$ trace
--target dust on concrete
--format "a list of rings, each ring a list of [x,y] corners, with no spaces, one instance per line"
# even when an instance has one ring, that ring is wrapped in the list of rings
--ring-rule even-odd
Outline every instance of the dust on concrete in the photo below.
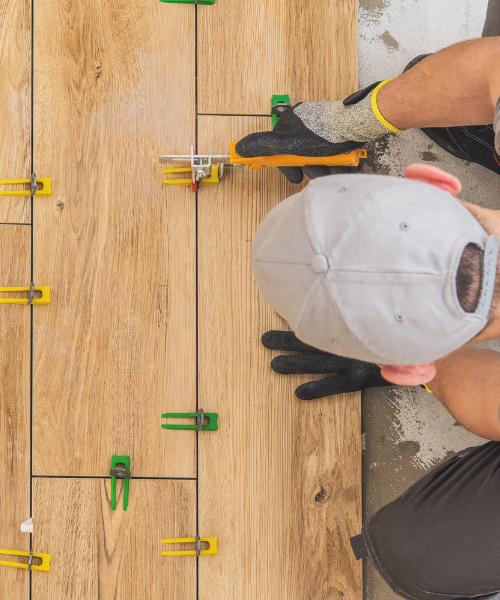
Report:
[[[453,156],[437,145],[431,143],[425,133],[417,129],[411,129],[402,133],[389,135],[378,142],[368,147],[368,159],[362,162],[367,163],[362,171],[394,176],[403,176],[406,167],[411,164],[421,162],[423,153],[429,152],[435,155],[434,165],[457,177],[462,182],[462,191],[459,196],[461,200],[477,204],[486,208],[500,209],[500,198],[498,192],[498,184],[499,178],[497,174],[479,165],[467,162]]]
[[[408,441],[419,446],[412,445],[413,450],[418,450],[409,458],[415,467],[428,469],[451,453],[457,452],[467,447],[483,444],[486,440],[456,425],[456,421],[444,406],[438,401],[436,397],[419,387],[395,387],[392,402],[394,410],[394,421],[392,425],[392,431],[395,445],[403,444],[406,450]]]
[[[389,134],[369,144],[367,159],[362,164],[362,172],[367,173],[376,173],[382,175],[391,175],[390,168],[386,161],[387,150],[391,140],[392,134]]]
[[[420,153],[420,155],[422,160],[429,162],[436,162],[438,159],[437,155],[432,152],[426,151]]]
[[[388,30],[387,30],[383,33],[379,36],[379,37],[388,48],[392,50],[398,50],[399,48],[399,42],[390,34]]]
[[[359,7],[369,13],[371,13],[377,16],[381,16],[383,12],[387,7],[389,3],[388,0],[359,0]]]

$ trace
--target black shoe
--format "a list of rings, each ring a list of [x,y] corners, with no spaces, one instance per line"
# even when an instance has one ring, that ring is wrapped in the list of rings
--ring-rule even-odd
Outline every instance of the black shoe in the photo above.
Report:
[[[445,150],[458,158],[471,162],[476,163],[500,175],[500,157],[496,152],[494,143],[495,139],[495,133],[492,125],[468,126],[460,126],[444,128],[422,128],[422,131],[433,141]],[[430,54],[424,54],[413,59],[407,66],[404,71],[405,72],[426,58]]]

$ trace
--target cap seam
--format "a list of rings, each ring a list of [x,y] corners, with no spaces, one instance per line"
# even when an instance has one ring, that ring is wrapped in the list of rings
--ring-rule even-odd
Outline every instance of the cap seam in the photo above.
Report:
[[[373,354],[375,354],[365,343],[361,341],[358,337],[351,329],[346,322],[342,313],[334,297],[331,295],[330,290],[328,285],[325,285],[328,294],[337,310],[339,316],[347,330],[358,342],[361,345],[367,350]],[[297,330],[299,329],[303,321],[306,312],[306,309],[312,301],[314,294],[313,295],[312,285],[311,288],[308,300],[304,305],[303,309],[300,313],[300,316],[297,322]],[[317,284],[315,281],[314,291],[316,291],[319,286],[325,278],[324,274],[318,274],[318,278]]]
[[[335,242],[332,243],[331,247],[326,250],[326,254],[329,255],[332,250],[340,241],[345,233],[346,229],[349,228],[352,222],[357,216],[361,210],[363,210],[367,203],[371,202],[375,195],[383,194],[388,189],[394,192],[394,186],[392,181],[385,186],[369,194],[365,200],[352,215],[348,222],[344,225]],[[318,240],[318,234],[312,222],[311,207],[312,203],[311,196],[312,191],[315,186],[315,182],[314,181],[305,188],[306,210],[307,210],[306,229],[310,242],[313,247],[315,246],[311,237],[311,229],[316,241]],[[418,188],[425,182],[417,182],[401,178],[390,178],[393,179],[401,179],[401,181],[407,184],[407,188]],[[464,206],[464,210],[468,212]]]
[[[313,221],[311,213],[312,207],[311,190],[314,186],[314,180],[306,189],[306,206],[307,216],[305,224],[309,240],[314,249],[316,245],[311,238],[313,233],[316,242],[318,240],[319,236],[312,222]],[[351,222],[364,207],[369,202],[373,199],[374,193],[371,193],[353,214],[348,222],[344,224],[344,225],[336,240],[332,243],[331,247],[325,250],[325,254],[329,255],[331,251],[341,239]],[[377,192],[383,191],[387,187],[392,187],[388,185]]]
[[[392,195],[396,193],[396,190],[393,185],[388,185],[381,188],[376,191],[371,193],[366,200],[351,217],[345,225],[336,241],[328,251],[329,255],[333,248],[339,244],[348,228],[351,227],[353,222],[357,217],[360,211],[364,209],[368,202],[372,201],[375,196],[379,196],[388,190],[391,193],[387,195]],[[406,189],[415,189],[420,188],[421,185],[432,185],[422,182],[403,179],[406,184]],[[480,222],[464,207],[458,202],[457,203],[460,208],[474,218],[477,224],[482,228],[486,235],[488,234]],[[448,194],[452,200],[453,196],[448,192],[441,190]]]
[[[373,355],[377,356],[382,362],[382,364],[391,364],[398,365],[399,361],[386,355],[386,354],[376,348],[372,344],[364,342],[347,322],[344,316],[344,311],[341,310],[335,298],[331,292],[330,286],[325,285],[328,294],[336,308],[339,315],[346,328],[350,333],[358,342],[361,346]],[[463,331],[475,321],[486,321],[486,319],[474,313],[465,313],[468,322],[463,322],[457,331]],[[471,339],[477,334],[475,334],[469,339]],[[412,364],[411,362],[405,363],[406,364]],[[433,358],[432,360],[437,360],[437,358]]]

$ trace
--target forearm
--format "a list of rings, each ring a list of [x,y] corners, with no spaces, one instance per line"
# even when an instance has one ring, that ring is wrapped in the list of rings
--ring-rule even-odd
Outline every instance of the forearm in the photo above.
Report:
[[[500,423],[498,414],[500,402],[500,353],[494,351],[471,348],[462,348],[436,362],[437,375],[427,386],[447,408],[457,421],[469,430],[484,438],[494,440],[500,440]]]
[[[493,122],[494,108],[500,92],[500,36],[467,41],[454,45],[428,57],[411,69],[390,82],[380,90],[377,100],[382,115],[391,123],[401,129],[429,127],[445,127],[489,124]]]

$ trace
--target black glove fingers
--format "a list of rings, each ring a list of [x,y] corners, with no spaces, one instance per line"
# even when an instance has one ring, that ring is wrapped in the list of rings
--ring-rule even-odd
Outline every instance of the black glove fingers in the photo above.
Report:
[[[301,167],[278,167],[279,171],[283,174],[290,183],[297,184],[301,183],[303,179],[303,172]]]
[[[304,174],[311,179],[314,179],[318,177],[326,176],[330,175],[330,168],[326,166],[306,166],[302,167]]]
[[[236,145],[235,149],[237,154],[246,158],[252,158],[262,156],[270,156],[282,154],[284,153],[281,145],[283,140],[279,139],[274,131],[268,131],[266,132],[252,133],[241,139]]]
[[[324,378],[316,381],[308,382],[297,387],[295,393],[298,398],[304,400],[310,400],[337,394],[357,392],[370,387],[376,387],[386,385],[393,385],[382,378],[383,383],[377,378],[371,379],[360,378],[350,373],[346,373]]]
[[[324,352],[306,344],[299,340],[292,331],[270,330],[262,335],[261,341],[265,347],[272,350],[304,352],[311,352],[317,354],[328,354]]]
[[[350,151],[361,146],[361,143],[352,141],[341,143],[331,143],[317,135],[303,125],[299,119],[301,126],[289,131],[279,131],[275,130],[266,132],[253,133],[241,139],[236,145],[236,152],[241,156],[249,158],[261,156],[269,156],[289,154],[299,156],[321,157],[335,155]],[[285,117],[280,117],[277,128],[281,120]]]
[[[364,389],[372,387],[390,386],[395,385],[382,377],[380,368],[378,367],[370,372],[366,372],[364,381],[362,387],[359,389]],[[375,367],[375,365],[372,366]]]
[[[356,390],[347,390],[339,383],[338,376],[333,376],[313,381],[307,382],[297,387],[295,393],[298,398],[302,400],[312,400],[341,393],[345,393],[348,391],[358,391]]]
[[[299,103],[283,112],[279,117],[276,125],[273,129],[274,132],[286,132],[304,128],[305,126],[299,117],[295,114],[294,109],[302,103]]]
[[[361,162],[357,167],[341,166],[334,166],[328,167],[330,176],[331,175],[344,174],[352,174],[359,173],[361,170]]]
[[[321,374],[337,372],[336,368],[336,364],[338,357],[334,355],[323,354],[321,355],[281,355],[272,359],[271,366],[274,371],[281,374]]]
[[[357,167],[347,166],[304,166],[303,170],[306,176],[312,179],[323,176],[345,174],[353,174],[361,172],[361,162]]]

